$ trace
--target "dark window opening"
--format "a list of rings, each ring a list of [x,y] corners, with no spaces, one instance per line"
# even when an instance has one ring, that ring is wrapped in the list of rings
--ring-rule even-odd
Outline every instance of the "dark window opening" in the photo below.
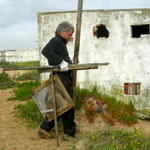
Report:
[[[132,32],[132,37],[134,38],[138,38],[146,36],[149,34],[150,34],[150,30],[149,25],[133,25],[135,26],[131,26]]]
[[[99,24],[93,27],[93,35],[97,37],[98,38],[103,37],[108,38],[109,36],[109,31],[107,30],[105,25],[103,24]]]
[[[124,83],[124,94],[131,95],[140,95],[140,93],[141,83]]]

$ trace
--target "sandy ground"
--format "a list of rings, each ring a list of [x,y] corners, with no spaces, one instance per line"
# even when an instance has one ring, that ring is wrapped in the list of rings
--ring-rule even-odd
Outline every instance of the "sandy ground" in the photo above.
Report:
[[[12,92],[11,94],[12,89],[7,89],[9,90],[0,90],[0,150],[52,150],[69,150],[72,143],[68,141],[63,140],[62,137],[59,138],[60,144],[59,148],[58,146],[57,148],[56,139],[40,139],[37,134],[38,130],[39,129],[30,129],[21,123],[20,119],[14,117],[12,113],[15,106],[16,105],[20,103],[21,102],[15,101],[10,101],[6,100],[11,96]],[[139,129],[146,136],[150,136],[150,122],[146,121],[138,120],[138,123],[137,123],[131,127],[126,126],[118,123],[115,123],[115,125],[111,126],[104,122],[102,118],[98,117],[95,122],[95,123],[91,124],[86,118],[83,110],[79,112],[76,112],[77,133],[77,138],[79,138],[83,136],[86,132],[99,130],[104,129],[112,128],[113,129],[117,129],[134,130],[135,127]],[[82,141],[78,142],[78,147],[82,146]]]

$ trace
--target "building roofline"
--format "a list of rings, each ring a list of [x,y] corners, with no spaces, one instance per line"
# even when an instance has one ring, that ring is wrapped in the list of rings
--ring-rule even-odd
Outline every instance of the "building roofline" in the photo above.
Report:
[[[150,11],[150,8],[129,8],[127,9],[95,9],[87,10],[83,10],[83,12],[98,12],[96,11],[108,12],[123,11],[145,11],[143,10],[148,11],[146,10]],[[75,13],[78,11],[74,10],[68,10],[66,11],[59,11],[45,12],[38,12],[37,15],[43,15],[52,14],[67,13]]]

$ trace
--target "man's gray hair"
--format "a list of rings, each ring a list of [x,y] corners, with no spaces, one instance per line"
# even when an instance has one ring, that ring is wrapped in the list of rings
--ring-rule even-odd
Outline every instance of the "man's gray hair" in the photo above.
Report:
[[[59,35],[61,31],[62,33],[62,31],[65,32],[70,31],[70,30],[74,32],[74,28],[72,24],[66,21],[61,23],[57,26],[55,33],[55,34]]]

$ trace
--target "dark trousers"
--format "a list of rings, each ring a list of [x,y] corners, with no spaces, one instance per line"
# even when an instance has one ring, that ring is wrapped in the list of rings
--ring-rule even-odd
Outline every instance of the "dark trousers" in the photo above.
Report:
[[[63,129],[64,133],[70,136],[74,136],[74,135],[76,131],[76,125],[74,121],[74,108],[72,108],[60,116],[58,117],[58,121],[61,117],[63,124]],[[44,129],[44,130],[49,132],[54,126],[54,120],[50,122],[49,122],[46,120],[44,120],[40,126],[40,128]],[[62,81],[69,95],[72,97],[73,95],[72,85],[70,84],[65,83],[65,82],[63,79]]]

